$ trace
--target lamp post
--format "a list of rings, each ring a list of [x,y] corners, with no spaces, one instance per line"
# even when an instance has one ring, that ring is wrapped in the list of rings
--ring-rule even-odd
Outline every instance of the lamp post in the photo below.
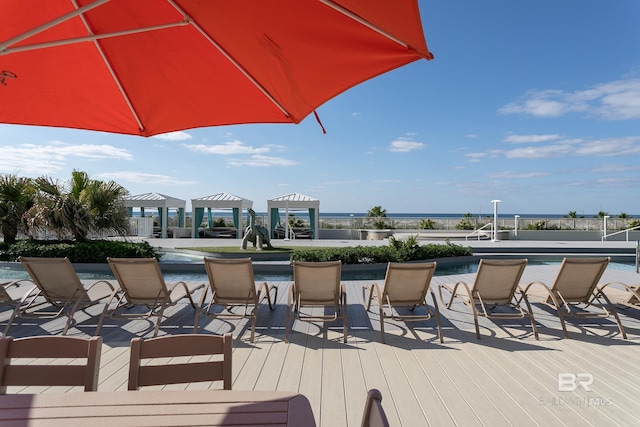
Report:
[[[354,219],[354,215],[352,212],[350,215],[350,237],[352,241],[354,238],[353,231],[354,233],[354,222],[353,224]]]
[[[491,203],[493,203],[494,207],[494,216],[493,233],[493,237],[492,241],[494,242],[498,242],[498,226],[497,222],[498,214],[498,203],[502,202],[500,201],[502,200],[492,200]]]
[[[514,223],[515,239],[518,240],[518,220],[520,217],[520,215],[515,215],[514,218]]]

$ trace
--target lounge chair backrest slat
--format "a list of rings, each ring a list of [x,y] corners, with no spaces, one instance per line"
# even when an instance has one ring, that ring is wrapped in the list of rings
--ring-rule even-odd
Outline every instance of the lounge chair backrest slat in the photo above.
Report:
[[[214,293],[215,300],[220,303],[245,302],[249,301],[253,303],[257,296],[253,271],[252,261],[250,258],[234,259],[218,259],[205,257],[204,261],[210,285]]]
[[[567,301],[584,302],[588,301],[591,297],[594,290],[601,278],[611,258],[605,257],[603,258],[565,258],[562,264],[551,289],[561,295],[563,299]]]
[[[165,281],[155,258],[108,258],[108,261],[117,280],[125,295],[128,302],[135,304],[156,304],[166,299],[169,294]]]
[[[386,272],[385,279],[383,301],[387,295],[391,302],[413,304],[418,305],[423,304],[436,268],[436,262],[428,263],[389,263]]]
[[[84,288],[68,258],[51,258],[29,257],[20,257],[19,260],[33,281],[39,289],[42,295],[48,302],[75,301],[80,299],[84,302],[89,302],[90,300]]]
[[[321,303],[333,303],[338,304],[340,293],[341,261],[330,261],[328,262],[294,262],[294,278],[296,298],[308,303],[316,302]]]
[[[473,286],[471,290],[474,298],[479,294],[485,303],[505,304],[512,300],[527,263],[527,259],[503,260],[491,260],[481,259],[478,268]]]
[[[97,391],[102,340],[99,336],[87,338],[60,336],[37,336],[27,338],[15,339],[8,337],[0,338],[0,394],[5,394],[7,386],[84,386],[85,391]],[[67,359],[84,359],[86,363],[80,364],[76,362],[70,363]],[[11,364],[19,359],[29,359],[29,363]],[[46,359],[46,363],[38,363],[38,359]],[[66,359],[59,363],[54,359]]]

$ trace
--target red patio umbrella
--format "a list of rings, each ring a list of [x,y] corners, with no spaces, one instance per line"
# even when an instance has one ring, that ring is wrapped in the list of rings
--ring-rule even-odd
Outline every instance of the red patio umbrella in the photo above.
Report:
[[[246,123],[298,123],[326,101],[361,82],[422,58],[433,59],[426,45],[416,0],[243,0],[221,1],[178,0],[0,0],[0,122],[5,123],[77,128],[146,136],[189,128]]]

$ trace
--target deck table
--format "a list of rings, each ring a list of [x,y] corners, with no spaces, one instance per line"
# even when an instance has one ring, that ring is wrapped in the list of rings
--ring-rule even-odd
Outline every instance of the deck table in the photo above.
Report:
[[[68,393],[10,394],[0,396],[0,425],[5,426],[63,426],[67,427],[76,426],[90,427],[110,426],[224,426],[228,425],[315,426],[315,420],[308,398],[297,393],[276,391],[197,390],[168,390],[159,391],[73,392]]]

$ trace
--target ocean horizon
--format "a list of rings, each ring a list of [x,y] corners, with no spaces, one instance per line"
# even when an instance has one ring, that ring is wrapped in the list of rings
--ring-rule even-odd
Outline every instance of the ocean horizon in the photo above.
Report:
[[[464,218],[468,213],[385,213],[387,218],[430,218],[435,219],[450,218]],[[568,213],[562,214],[533,214],[511,213],[498,213],[498,219],[505,219],[514,218],[516,214],[522,219],[554,219],[569,218]],[[367,218],[367,212],[324,212],[320,211],[319,218],[349,219],[352,215],[355,218]],[[211,210],[211,216],[221,218],[232,218],[232,212],[228,209],[226,210]],[[309,219],[308,210],[293,210],[289,209],[289,214],[302,219]],[[472,218],[493,218],[493,212],[488,213],[470,213]],[[598,213],[588,214],[579,213],[576,218],[583,219],[598,218]],[[157,209],[147,208],[144,215],[157,215]],[[267,212],[256,212],[256,216],[267,217]],[[169,213],[170,218],[178,215],[174,208]],[[140,216],[140,211],[135,209],[132,216]],[[640,215],[635,215],[627,214],[628,218],[635,218],[640,217]],[[281,208],[279,216],[285,216],[285,211]],[[191,217],[193,212],[187,211],[184,215]],[[610,215],[612,219],[617,217],[617,215]]]

